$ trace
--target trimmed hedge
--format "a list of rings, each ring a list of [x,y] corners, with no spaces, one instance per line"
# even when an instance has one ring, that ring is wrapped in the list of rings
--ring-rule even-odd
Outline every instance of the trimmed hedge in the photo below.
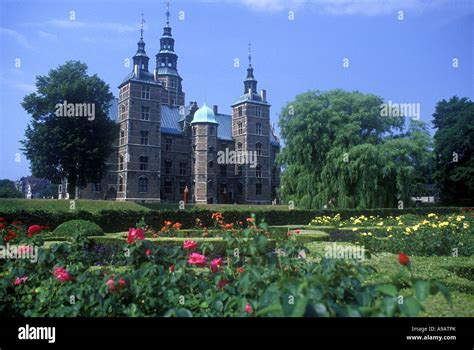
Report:
[[[75,237],[78,233],[82,233],[86,236],[103,236],[104,233],[100,226],[93,222],[85,220],[70,220],[59,225],[51,234],[51,236],[58,237],[63,237],[67,239],[71,239]]]
[[[47,225],[52,229],[69,220],[80,219],[95,222],[106,232],[113,232],[126,231],[133,226],[143,217],[148,224],[155,228],[160,228],[165,220],[182,223],[184,228],[191,228],[195,226],[195,222],[198,217],[204,226],[212,227],[214,223],[211,218],[213,210],[197,210],[187,211],[183,210],[167,211],[143,211],[121,210],[104,210],[94,213],[83,211],[59,212],[51,212],[36,210],[30,211],[22,210],[0,211],[0,216],[10,222],[18,219],[26,225],[36,224],[41,225]],[[341,214],[342,219],[346,219],[363,214],[367,216],[376,215],[383,217],[407,214],[426,215],[433,212],[441,215],[457,213],[461,213],[461,208],[453,207],[443,207],[431,208],[410,208],[399,210],[394,208],[357,210],[293,210],[289,211],[271,210],[257,212],[257,221],[264,219],[270,225],[307,225],[315,216]],[[237,210],[233,211],[229,210],[223,213],[226,222],[235,222],[242,221],[251,216],[252,212]]]

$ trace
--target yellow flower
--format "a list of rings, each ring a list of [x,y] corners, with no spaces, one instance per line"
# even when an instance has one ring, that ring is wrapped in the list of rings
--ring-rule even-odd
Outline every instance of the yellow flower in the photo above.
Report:
[[[370,232],[366,234],[369,236],[372,236],[372,233]]]
[[[465,217],[461,215],[460,215],[456,217],[456,221],[460,222],[461,221],[464,219],[465,219]]]
[[[449,225],[449,222],[445,221],[440,223],[439,224],[439,228],[441,228],[445,227]]]
[[[469,227],[469,225],[466,221],[464,224],[463,222],[463,227],[464,229],[468,229]]]
[[[388,226],[390,227],[387,227],[387,231],[390,232],[392,230],[392,226]]]
[[[358,228],[352,228],[352,231],[358,231]]]
[[[383,221],[376,224],[378,226],[383,226],[384,222],[383,224]]]
[[[412,232],[410,228],[408,227],[404,230],[408,233],[407,234]]]
[[[391,233],[388,237],[388,238],[392,238],[393,236]]]
[[[435,218],[438,216],[434,213],[430,213],[426,216],[429,218]]]

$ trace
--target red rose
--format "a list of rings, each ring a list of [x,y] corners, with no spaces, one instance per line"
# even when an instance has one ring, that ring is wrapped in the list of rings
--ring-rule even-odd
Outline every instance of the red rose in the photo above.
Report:
[[[212,260],[210,266],[211,271],[214,273],[220,272],[223,265],[223,261],[221,257]]]
[[[196,242],[192,240],[186,240],[188,241],[184,241],[183,245],[183,249],[188,250],[192,250],[197,248],[197,242]]]
[[[169,271],[170,273],[174,272],[174,268],[175,270],[174,265],[170,265],[169,267]]]
[[[294,232],[295,234],[299,234],[300,230],[299,229],[295,229]]]
[[[119,285],[123,287],[127,286],[126,285],[125,280],[122,278],[120,278],[119,281]]]
[[[137,240],[143,240],[145,239],[145,235],[143,230],[141,229],[130,228],[128,234],[128,244],[132,244],[133,243]]]
[[[237,272],[242,273],[244,272],[244,268],[243,267],[239,267],[238,269],[237,267]]]
[[[152,252],[151,249],[147,249],[146,251],[146,255],[149,256],[153,253]]]
[[[229,282],[228,280],[224,279],[223,279],[219,281],[217,285],[217,286],[219,289],[223,289]]]
[[[192,253],[188,258],[188,263],[192,265],[197,265],[195,266],[201,267],[205,266],[207,262],[205,256],[201,254],[197,253]]]
[[[409,256],[401,252],[398,256],[398,260],[400,264],[405,266],[409,265],[410,261]]]
[[[37,225],[31,225],[28,229],[28,237],[32,237],[35,234],[40,233],[42,229],[41,226]]]
[[[250,304],[246,304],[245,309],[244,309],[247,314],[251,314],[253,311],[253,310]]]
[[[54,270],[55,277],[61,282],[63,282],[72,281],[73,279],[72,275],[65,269],[60,267],[56,267]]]

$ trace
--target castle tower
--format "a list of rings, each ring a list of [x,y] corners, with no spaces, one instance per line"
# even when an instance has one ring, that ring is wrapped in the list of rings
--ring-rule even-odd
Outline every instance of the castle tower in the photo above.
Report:
[[[203,103],[203,106],[195,112],[193,119],[191,123],[192,131],[193,163],[192,167],[193,185],[193,195],[195,203],[215,203],[217,196],[217,161],[216,157],[217,151],[217,133],[218,123],[212,110]]]
[[[270,146],[270,104],[267,102],[266,91],[257,92],[257,81],[254,76],[254,70],[252,66],[252,58],[249,44],[249,64],[247,70],[247,75],[244,81],[244,94],[239,97],[232,105],[232,135],[235,141],[235,149],[242,164],[237,164],[235,170],[237,189],[236,198],[238,202],[245,203],[271,203],[270,162],[271,149]]]
[[[160,106],[162,84],[154,80],[154,75],[148,71],[148,65],[149,59],[145,51],[145,43],[143,39],[143,17],[142,19],[141,35],[138,44],[138,49],[133,58],[133,71],[125,77],[124,81],[119,86],[118,116],[119,130],[117,184],[117,200],[122,201],[151,202],[160,201],[161,140],[160,123],[161,125]]]
[[[162,98],[162,103],[171,106],[185,106],[185,95],[182,89],[182,79],[178,73],[177,66],[178,57],[174,50],[175,39],[172,36],[172,29],[169,23],[170,12],[169,9],[169,0],[167,3],[166,19],[167,18],[162,37],[160,39],[160,50],[156,56],[156,68],[154,73],[156,81],[160,81],[164,87]]]

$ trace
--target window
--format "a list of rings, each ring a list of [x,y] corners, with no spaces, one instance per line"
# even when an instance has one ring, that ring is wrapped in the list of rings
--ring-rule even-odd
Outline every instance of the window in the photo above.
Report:
[[[164,183],[164,189],[166,194],[172,194],[172,181],[170,180],[165,180]]]
[[[118,192],[124,192],[124,182],[123,177],[119,176],[119,179]]]
[[[256,123],[256,134],[258,135],[262,135],[262,127],[261,123]]]
[[[227,169],[226,165],[221,165],[220,168],[220,176],[225,178],[227,174]]]
[[[260,165],[257,165],[256,170],[256,176],[257,178],[261,178],[262,176],[262,170]]]
[[[260,106],[256,106],[255,113],[256,117],[261,117],[261,108]]]
[[[150,116],[150,108],[148,107],[142,106],[141,109],[141,120],[143,120],[148,121]]]
[[[242,177],[243,175],[243,167],[242,165],[238,165],[237,168],[237,175],[238,177]]]
[[[241,196],[243,193],[243,187],[242,183],[238,182],[240,183],[237,183],[237,195]]]
[[[196,127],[193,127],[192,130],[193,137],[194,136],[196,135]]]
[[[142,156],[139,158],[140,166],[140,170],[143,171],[147,171],[148,169],[148,157]]]
[[[165,150],[167,151],[171,151],[172,149],[172,141],[174,141],[170,138],[166,138],[165,143]]]
[[[93,183],[92,186],[92,192],[101,192],[101,183]]]
[[[165,160],[165,174],[172,174],[172,161],[170,160]]]
[[[220,193],[223,194],[227,194],[227,184],[222,183],[221,185],[220,183]]]
[[[240,136],[243,132],[242,124],[240,121],[238,124],[238,133]]]
[[[139,192],[148,192],[148,179],[143,177],[139,178]]]
[[[120,131],[120,145],[123,145],[125,142],[125,132],[122,128]]]
[[[175,81],[176,80],[172,79],[170,81],[170,85],[173,89],[175,86]]]
[[[141,93],[141,98],[144,99],[149,100],[150,98],[150,87],[148,86],[142,86]]]
[[[262,144],[259,142],[257,142],[256,145],[256,150],[257,156],[261,156],[262,152]]]
[[[238,151],[242,151],[242,143],[239,142],[237,145],[238,147],[237,146]]]
[[[119,170],[123,170],[124,168],[124,157],[123,155],[119,155]]]
[[[129,97],[129,85],[126,85],[121,88],[119,96],[119,100],[121,101]]]
[[[257,183],[256,186],[256,195],[262,195],[262,185],[261,183]]]
[[[238,116],[241,117],[243,115],[242,106],[238,107]]]
[[[210,146],[208,150],[209,155],[210,154],[214,154],[214,147],[212,146]]]
[[[180,162],[179,165],[179,175],[186,175],[186,169],[187,165],[186,162]]]
[[[213,168],[214,162],[213,161],[209,161],[208,163],[208,167],[211,168]]]
[[[209,128],[209,135],[213,135],[214,133],[214,128],[215,127],[211,126]]]
[[[148,145],[148,131],[140,131],[141,139],[141,145]]]

